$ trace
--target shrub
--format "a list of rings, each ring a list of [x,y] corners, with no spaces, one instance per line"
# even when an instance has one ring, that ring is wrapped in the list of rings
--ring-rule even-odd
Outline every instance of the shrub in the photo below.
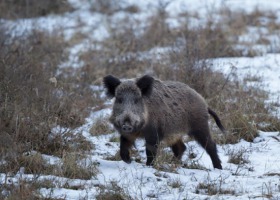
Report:
[[[227,155],[229,155],[229,158],[228,163],[232,163],[238,165],[242,165],[246,164],[250,162],[248,159],[248,155],[245,154],[248,152],[248,149],[242,148],[238,150],[234,150],[232,149],[227,152]]]
[[[42,147],[48,136],[48,134],[56,121],[60,121],[57,111],[61,102],[54,92],[57,88],[49,82],[49,78],[53,77],[56,71],[58,63],[61,62],[63,51],[61,38],[57,37],[53,37],[37,32],[33,32],[35,33],[26,40],[18,38],[11,43],[7,42],[7,36],[3,35],[0,36],[0,42],[3,46],[0,56],[1,60],[0,65],[2,78],[0,80],[0,113],[1,119],[0,128],[1,132],[5,132],[10,136],[14,143],[18,146],[20,151],[37,150]]]
[[[115,181],[111,181],[108,185],[100,187],[99,193],[96,195],[96,199],[99,200],[132,200],[133,198],[126,192],[125,192],[123,188],[118,185]]]
[[[76,80],[75,83],[71,83],[72,77],[69,78],[59,74],[58,69],[59,64],[64,61],[65,56],[64,49],[67,46],[61,36],[48,34],[34,31],[28,38],[11,38],[1,30],[0,33],[0,42],[1,46],[0,61],[0,134],[1,142],[7,143],[2,145],[0,150],[1,158],[6,158],[9,164],[14,165],[11,170],[17,170],[20,168],[21,156],[24,152],[35,151],[39,153],[44,153],[62,156],[63,151],[85,151],[92,148],[90,143],[80,134],[74,134],[72,130],[84,123],[84,119],[90,111],[89,107],[93,107],[97,101],[94,97],[94,91],[90,89],[90,85],[81,89],[83,83]]]
[[[35,200],[40,199],[39,196],[40,196],[38,191],[36,189],[32,183],[27,183],[29,182],[22,181],[19,186],[11,185],[6,185],[0,186],[1,191],[0,196],[1,199],[15,200],[22,199],[26,199]],[[4,195],[3,193],[4,191]]]
[[[108,117],[104,117],[102,116],[100,117],[95,120],[95,122],[89,131],[92,136],[100,135],[105,134],[112,133],[114,130],[110,125],[108,122]]]
[[[80,156],[77,154],[65,154],[65,156],[63,158],[62,173],[63,177],[65,177],[73,179],[84,179],[88,180],[97,175],[98,170],[97,169],[95,164],[93,163],[92,162],[90,166],[83,165],[79,164]]]

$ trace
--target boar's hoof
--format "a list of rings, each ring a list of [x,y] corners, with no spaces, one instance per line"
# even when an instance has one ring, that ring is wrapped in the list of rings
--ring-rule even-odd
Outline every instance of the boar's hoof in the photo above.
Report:
[[[154,166],[154,164],[153,160],[148,158],[146,164],[148,166]]]
[[[129,151],[121,151],[120,155],[122,160],[125,162],[129,164],[131,163],[131,159],[129,153]]]
[[[214,168],[222,170],[222,166],[219,162],[218,164],[216,164],[215,163]]]

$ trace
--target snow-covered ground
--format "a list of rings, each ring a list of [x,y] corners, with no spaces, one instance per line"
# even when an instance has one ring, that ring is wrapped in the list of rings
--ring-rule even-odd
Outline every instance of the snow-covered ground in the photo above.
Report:
[[[241,140],[238,144],[229,144],[218,147],[219,154],[223,165],[224,170],[213,169],[211,160],[207,154],[197,143],[193,141],[186,143],[188,149],[197,156],[192,161],[188,157],[188,153],[185,153],[182,160],[186,164],[195,163],[207,169],[193,169],[185,168],[180,165],[168,164],[163,165],[166,170],[161,171],[145,165],[146,158],[144,141],[138,140],[135,147],[138,152],[141,159],[141,163],[134,161],[130,164],[120,161],[112,161],[105,158],[115,156],[119,149],[119,142],[109,142],[111,137],[117,136],[117,133],[98,136],[90,136],[89,131],[96,119],[100,117],[107,117],[110,113],[110,109],[104,109],[93,114],[87,119],[87,123],[81,127],[82,133],[96,146],[91,155],[88,155],[88,159],[98,163],[99,174],[90,181],[74,180],[67,181],[72,185],[79,184],[84,184],[88,186],[84,189],[79,190],[60,188],[42,188],[41,193],[47,197],[50,194],[57,198],[66,197],[66,199],[76,199],[86,197],[93,200],[98,191],[98,185],[106,185],[108,191],[112,190],[112,182],[119,186],[134,199],[221,199],[263,199],[273,197],[272,199],[280,199],[280,163],[279,148],[280,136],[278,132],[260,132],[260,135],[252,143]],[[235,153],[236,154],[240,153],[245,161],[244,164],[238,164],[228,163],[230,156]],[[218,190],[217,195],[209,196],[209,191]],[[50,177],[62,181],[66,181],[66,179]],[[49,178],[43,176],[40,178]]]
[[[253,77],[255,76],[261,78],[265,90],[270,92],[271,100],[279,101],[280,89],[280,54],[265,54],[262,56],[251,57],[225,58],[220,58],[212,60],[212,63],[215,69],[220,71],[226,74],[228,74],[232,72],[236,72],[241,78],[249,75]]]
[[[68,185],[84,184],[83,189],[74,190],[61,187],[53,188],[41,188],[40,191],[43,196],[47,197],[73,199],[94,199],[99,190],[99,185],[106,185],[109,191],[114,182],[134,199],[260,199],[280,199],[280,132],[260,132],[260,136],[251,143],[242,140],[238,144],[218,146],[219,155],[222,161],[223,170],[213,169],[210,158],[200,146],[192,141],[186,144],[188,149],[192,149],[197,156],[190,162],[186,152],[182,159],[184,163],[194,162],[208,169],[190,169],[179,166],[169,165],[165,166],[168,170],[161,171],[145,165],[145,149],[144,142],[140,140],[136,142],[136,148],[141,159],[141,163],[133,161],[130,165],[120,161],[105,160],[107,157],[115,155],[119,149],[119,142],[109,142],[110,138],[118,135],[115,133],[92,137],[89,131],[96,119],[100,116],[104,117],[112,112],[108,108],[91,114],[86,120],[86,124],[75,130],[82,134],[96,146],[87,159],[98,164],[99,174],[88,181],[74,180],[52,176],[40,176],[40,179],[48,179],[61,184],[66,181]],[[89,10],[91,0],[67,0],[77,9],[74,12],[31,19],[20,19],[15,21],[1,20],[1,25],[6,27],[7,32],[14,36],[27,34],[33,28],[51,32],[58,29],[62,30],[66,40],[70,40],[73,35],[78,31],[100,41],[109,36],[105,21],[105,16],[99,13],[94,13]],[[247,74],[260,76],[264,79],[265,88],[271,92],[271,100],[279,100],[280,92],[280,54],[264,54],[260,56],[249,58],[245,57],[235,58],[219,58],[211,60],[214,68],[228,74],[234,69],[241,78]],[[280,21],[280,1],[276,0],[267,1],[263,0],[175,0],[170,2],[166,8],[170,15],[169,23],[176,28],[176,21],[180,13],[185,10],[196,12],[201,16],[207,16],[209,10],[217,9],[223,6],[233,9],[240,9],[247,13],[257,8],[261,10],[274,11]],[[137,5],[142,12],[130,16],[144,21],[158,6],[158,1],[149,0],[143,1],[127,0],[121,2]],[[78,57],[81,52],[91,47],[87,40],[68,49],[70,55],[67,63],[62,63],[61,67],[73,66],[78,68],[82,63]],[[228,162],[230,155],[237,152],[242,153],[242,157],[249,162],[239,165]],[[20,173],[15,177],[10,178],[10,182],[16,183],[23,177],[32,178],[32,175],[25,175]],[[117,13],[112,16],[117,22],[118,18],[128,17],[127,13]],[[203,20],[193,20],[193,27],[203,24]],[[51,162],[59,162],[59,158],[45,157]],[[213,196],[209,195],[209,190],[219,190]],[[1,182],[5,180],[3,173],[0,177]]]

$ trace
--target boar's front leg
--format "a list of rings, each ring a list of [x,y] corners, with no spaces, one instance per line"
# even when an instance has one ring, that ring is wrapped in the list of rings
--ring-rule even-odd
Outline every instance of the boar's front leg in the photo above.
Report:
[[[130,152],[129,153],[131,146],[132,148],[133,142],[123,136],[121,136],[120,139],[120,155],[122,160],[127,163],[131,163]]]
[[[147,160],[146,165],[148,165],[149,166],[154,164],[154,160],[157,154],[158,147],[160,140],[161,142],[162,136],[163,136],[162,131],[158,130],[155,128],[151,127],[147,127],[145,131],[146,150]]]
[[[150,166],[154,164],[154,160],[156,156],[157,152],[158,144],[153,142],[147,142],[146,140],[146,152],[147,158],[146,165],[149,166]]]

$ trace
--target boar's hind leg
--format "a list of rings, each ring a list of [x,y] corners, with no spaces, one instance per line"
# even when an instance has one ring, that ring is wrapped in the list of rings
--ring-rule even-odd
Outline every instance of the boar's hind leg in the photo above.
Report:
[[[122,160],[127,163],[131,163],[131,159],[129,153],[130,155],[129,151],[133,144],[133,141],[128,140],[128,139],[123,136],[121,136],[120,139],[120,155]]]
[[[183,154],[186,149],[186,147],[182,140],[181,139],[179,140],[174,144],[171,146],[171,148],[173,152],[175,157],[179,160],[181,160]]]
[[[197,131],[192,131],[191,130],[190,135],[194,137],[197,142],[206,150],[210,157],[212,161],[214,168],[221,169],[222,169],[221,162],[218,156],[217,151],[216,145],[214,141],[212,139],[210,135],[209,130],[201,130]]]

